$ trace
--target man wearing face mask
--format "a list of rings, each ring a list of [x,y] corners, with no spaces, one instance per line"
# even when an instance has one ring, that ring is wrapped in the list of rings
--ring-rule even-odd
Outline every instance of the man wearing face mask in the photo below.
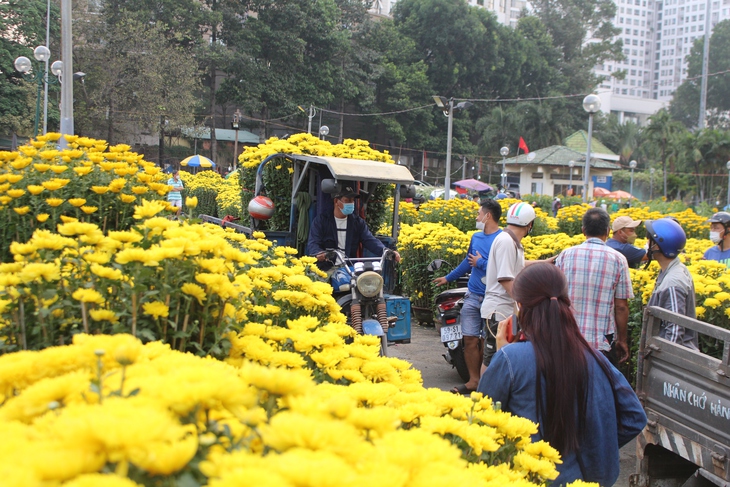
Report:
[[[479,382],[482,351],[481,339],[484,329],[484,324],[479,310],[485,294],[485,279],[488,260],[493,241],[501,232],[499,226],[502,210],[500,204],[492,199],[487,199],[480,206],[476,222],[477,232],[472,235],[467,255],[461,264],[444,277],[440,277],[434,280],[437,286],[441,286],[456,280],[469,271],[468,291],[465,295],[463,305],[460,313],[461,319],[462,332],[464,339],[464,356],[470,377],[466,384],[457,386],[452,389],[453,393],[467,394],[475,390]]]
[[[620,216],[615,219],[612,226],[613,236],[606,241],[607,245],[625,256],[630,267],[637,267],[642,260],[646,260],[647,251],[643,249],[638,248],[633,245],[637,237],[635,229],[641,224],[641,220],[634,221],[630,216]]]
[[[489,322],[499,322],[511,316],[516,310],[516,303],[512,295],[512,284],[516,276],[525,266],[533,261],[525,262],[522,240],[531,232],[536,216],[535,210],[527,202],[520,202],[512,205],[508,210],[506,218],[507,226],[495,239],[491,247],[488,259],[485,278],[485,295],[481,307],[481,317]],[[481,373],[484,373],[496,351],[496,326],[491,331],[487,329],[485,340]]]
[[[730,269],[730,213],[726,212],[717,212],[710,219],[710,233],[709,238],[716,245],[707,250],[704,255],[704,259],[711,260],[715,260],[725,264]]]
[[[318,260],[317,264],[322,271],[329,271],[334,265],[325,259],[325,250],[330,249],[341,249],[348,258],[355,258],[360,244],[374,255],[382,255],[385,247],[380,241],[371,234],[365,221],[354,213],[355,206],[354,201],[360,196],[351,186],[345,186],[340,193],[333,194],[334,213],[321,213],[313,220],[310,231],[307,249],[308,255],[316,256]],[[400,255],[395,251],[395,261],[400,262]]]

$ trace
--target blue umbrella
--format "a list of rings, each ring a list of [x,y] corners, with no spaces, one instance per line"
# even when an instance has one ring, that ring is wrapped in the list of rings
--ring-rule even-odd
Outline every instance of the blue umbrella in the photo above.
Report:
[[[181,166],[192,167],[214,167],[217,165],[213,161],[203,156],[199,155],[195,155],[186,158],[180,162]]]

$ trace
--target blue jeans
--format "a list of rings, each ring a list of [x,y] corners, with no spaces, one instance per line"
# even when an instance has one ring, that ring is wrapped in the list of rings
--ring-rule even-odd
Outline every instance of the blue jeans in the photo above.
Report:
[[[468,291],[465,295],[463,305],[460,314],[461,320],[462,334],[466,336],[472,336],[479,337],[483,336],[484,328],[484,320],[482,319],[480,309],[484,296],[475,294]]]

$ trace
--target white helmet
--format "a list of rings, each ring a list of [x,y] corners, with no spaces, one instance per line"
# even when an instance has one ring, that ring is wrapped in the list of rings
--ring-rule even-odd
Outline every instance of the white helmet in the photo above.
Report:
[[[535,211],[531,205],[525,202],[521,202],[512,205],[508,210],[506,218],[507,224],[522,227],[528,226],[536,217]]]

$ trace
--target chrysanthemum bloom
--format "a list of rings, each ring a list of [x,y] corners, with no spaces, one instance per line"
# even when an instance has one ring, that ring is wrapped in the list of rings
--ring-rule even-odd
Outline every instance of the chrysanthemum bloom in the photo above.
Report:
[[[152,301],[154,302],[143,303],[143,313],[152,316],[155,318],[164,317],[168,317],[169,313],[169,307],[163,303],[159,301]]]

